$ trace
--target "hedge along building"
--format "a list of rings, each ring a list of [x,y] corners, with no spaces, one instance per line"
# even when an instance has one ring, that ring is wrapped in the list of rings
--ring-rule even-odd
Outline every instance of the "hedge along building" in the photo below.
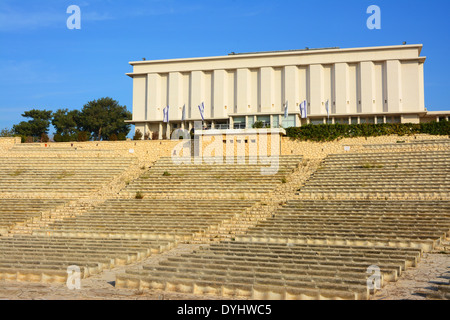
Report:
[[[427,58],[419,56],[423,45],[391,46],[343,49],[337,48],[315,49],[233,54],[227,56],[131,62],[134,71],[128,74],[133,80],[133,119],[129,122],[142,132],[168,139],[174,129],[181,128],[190,130],[196,121],[203,121],[203,125],[213,129],[238,129],[251,128],[256,121],[261,121],[273,128],[325,123],[417,123],[448,118],[448,112],[427,113],[424,101],[424,63]],[[302,117],[300,104],[306,100],[307,118]],[[168,105],[168,122],[163,116]],[[203,115],[198,107],[203,103],[204,107]]]

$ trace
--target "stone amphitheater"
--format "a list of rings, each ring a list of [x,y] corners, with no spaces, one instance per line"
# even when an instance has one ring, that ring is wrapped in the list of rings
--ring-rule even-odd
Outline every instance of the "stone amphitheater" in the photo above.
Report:
[[[278,172],[272,176],[259,174],[268,165],[252,158],[234,158],[235,163],[211,164],[205,158],[203,163],[175,164],[170,157],[175,141],[144,141],[22,144],[14,138],[0,138],[0,299],[191,299],[196,300],[213,299],[351,299],[450,299],[450,257],[450,138],[419,135],[408,137],[386,137],[345,139],[328,143],[299,142],[283,138]],[[79,266],[81,274],[81,288],[70,290],[67,285],[69,266]],[[378,269],[380,286],[368,286],[371,266]]]

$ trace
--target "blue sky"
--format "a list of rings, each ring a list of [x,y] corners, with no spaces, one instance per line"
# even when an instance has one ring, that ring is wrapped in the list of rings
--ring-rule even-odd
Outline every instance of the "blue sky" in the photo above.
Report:
[[[450,110],[450,79],[449,39],[450,25],[450,0],[417,1],[413,0],[348,0],[344,1],[320,0],[311,1],[291,0],[200,0],[192,1],[170,0],[19,0],[0,0],[0,129],[9,128],[23,120],[21,113],[33,108],[56,110],[60,108],[79,109],[88,101],[106,96],[114,98],[131,111],[132,103],[132,80],[124,74],[133,70],[128,61],[147,59],[161,59],[225,55],[231,52],[244,52],[329,47],[353,47],[397,45],[405,41],[409,44],[424,44],[422,56],[427,56],[425,67],[425,96],[427,109],[431,111]],[[381,30],[370,30],[366,27],[367,7],[374,4],[381,8]],[[65,24],[70,14],[66,13],[68,5],[78,5],[81,9],[81,30],[69,30]]]

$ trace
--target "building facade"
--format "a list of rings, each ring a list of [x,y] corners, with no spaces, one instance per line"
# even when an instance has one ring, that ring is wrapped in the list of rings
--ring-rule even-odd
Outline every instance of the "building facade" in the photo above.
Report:
[[[251,128],[257,120],[273,128],[325,123],[418,123],[423,119],[427,121],[439,120],[444,116],[448,120],[448,113],[427,116],[424,100],[424,64],[426,57],[420,56],[422,45],[392,46],[342,49],[338,48],[294,50],[289,51],[231,54],[227,56],[130,62],[134,72],[128,74],[133,80],[133,118],[130,122],[143,133],[155,138],[169,138],[172,131],[179,128],[190,130],[196,121],[201,121],[203,126],[212,129],[238,129]],[[301,114],[300,104],[306,100],[307,117]],[[198,106],[203,103],[204,107],[203,115]],[[168,109],[168,121],[163,115]]]

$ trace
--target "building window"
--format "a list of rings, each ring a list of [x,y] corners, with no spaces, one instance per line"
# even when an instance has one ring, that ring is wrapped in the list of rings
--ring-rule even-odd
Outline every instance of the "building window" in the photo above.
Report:
[[[348,124],[348,118],[336,118],[335,121],[336,124]]]
[[[367,121],[367,123],[372,124],[376,123],[375,122],[375,119],[373,117],[369,117]]]
[[[377,124],[383,124],[384,122],[384,117],[380,116],[378,116],[377,119]]]
[[[332,124],[333,122],[331,118],[327,118],[326,123],[328,124]]]
[[[259,123],[259,121],[263,123],[263,128],[266,128],[270,127],[270,116],[257,116],[257,120]]]
[[[311,119],[310,123],[314,125],[318,125],[323,124],[323,119]]]
[[[295,115],[288,115],[287,119],[286,117],[285,119],[283,115],[282,127],[284,128],[295,127]]]
[[[228,122],[223,122],[224,121],[220,122],[216,122],[215,127],[215,129],[223,130],[225,129],[229,129],[229,125]]]
[[[274,115],[273,117],[272,124],[273,122],[273,127],[275,128],[279,128],[279,117],[278,115]]]
[[[395,116],[397,117],[393,117],[393,122],[396,123],[401,123],[401,117],[399,116]]]
[[[356,117],[352,117],[351,120],[351,124],[358,124],[358,118]]]
[[[245,129],[246,127],[245,121],[245,117],[234,117],[233,120],[234,124],[233,128],[236,129]]]
[[[393,117],[386,117],[386,123],[390,124],[393,123],[392,118]]]
[[[248,126],[246,127],[251,128],[252,128],[254,123],[255,123],[254,116],[248,116]]]

